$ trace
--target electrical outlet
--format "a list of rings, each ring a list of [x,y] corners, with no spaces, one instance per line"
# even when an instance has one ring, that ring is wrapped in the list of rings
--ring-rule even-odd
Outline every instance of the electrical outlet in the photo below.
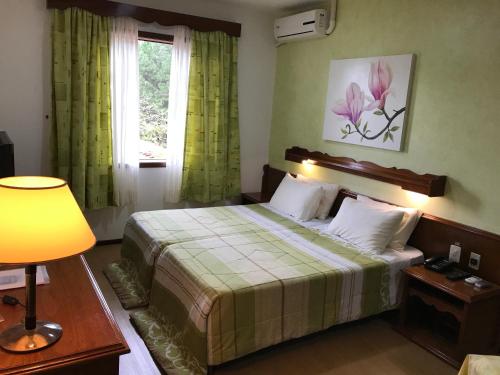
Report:
[[[450,247],[449,256],[449,260],[453,262],[458,263],[460,262],[461,251],[461,247],[460,244],[452,244]]]
[[[469,263],[469,267],[475,270],[478,270],[480,265],[480,261],[481,255],[473,252],[471,252],[470,255]]]

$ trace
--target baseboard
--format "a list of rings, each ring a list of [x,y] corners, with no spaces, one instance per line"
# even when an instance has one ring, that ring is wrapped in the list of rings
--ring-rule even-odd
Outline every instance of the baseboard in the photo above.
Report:
[[[107,245],[118,244],[122,243],[122,239],[121,238],[119,239],[101,240],[100,240],[96,242],[96,246],[102,246]]]

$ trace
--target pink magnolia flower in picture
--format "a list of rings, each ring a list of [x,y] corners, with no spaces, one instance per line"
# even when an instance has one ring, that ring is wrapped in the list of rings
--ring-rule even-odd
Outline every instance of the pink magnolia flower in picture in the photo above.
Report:
[[[340,101],[333,106],[332,111],[338,115],[342,116],[349,120],[353,125],[358,125],[361,116],[363,112],[375,109],[380,105],[378,100],[373,101],[365,106],[365,94],[357,83],[351,82],[346,91],[346,101]]]
[[[393,150],[400,150],[403,139],[403,133],[407,99],[414,58],[413,54],[332,60],[330,64],[330,71],[328,92],[325,113],[323,139],[361,145],[365,142],[367,146]]]
[[[382,110],[385,106],[386,97],[390,92],[390,86],[392,82],[392,71],[390,67],[386,62],[382,60],[378,60],[377,62],[371,63],[371,69],[369,75],[368,85],[371,93],[375,101],[378,101],[378,108]]]

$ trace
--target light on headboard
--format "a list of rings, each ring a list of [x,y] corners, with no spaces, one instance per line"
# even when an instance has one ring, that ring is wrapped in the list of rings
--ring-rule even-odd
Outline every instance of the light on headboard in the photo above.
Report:
[[[318,163],[314,160],[310,159],[303,159],[301,162],[304,172],[308,175],[310,175],[314,170],[314,166]]]
[[[302,159],[302,164],[305,165],[314,165],[318,163],[314,160],[310,159],[304,159],[303,161]]]
[[[404,189],[434,197],[443,196],[445,192],[446,176],[427,174],[419,174],[409,170],[393,167],[386,167],[378,165],[372,162],[363,161],[359,161],[346,157],[338,157],[315,151],[310,151],[306,149],[295,146],[285,150],[285,160],[301,163],[305,166],[312,165],[335,170],[368,178],[400,186]]]
[[[411,206],[415,208],[419,208],[423,207],[429,200],[431,198],[427,195],[407,190],[405,190],[407,196],[410,202],[411,202]]]

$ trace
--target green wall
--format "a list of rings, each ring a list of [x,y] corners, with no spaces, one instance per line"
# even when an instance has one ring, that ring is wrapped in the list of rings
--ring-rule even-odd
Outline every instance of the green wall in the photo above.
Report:
[[[270,147],[270,164],[275,167],[317,176],[322,179],[335,181],[352,190],[397,203],[418,206],[425,212],[495,232],[500,232],[500,0],[338,0],[337,25],[333,34],[326,38],[286,44],[278,48],[278,56]],[[336,58],[353,58],[407,53],[416,53],[416,63],[403,152],[395,152],[321,140],[330,60]],[[444,197],[419,200],[396,186],[317,167],[306,170],[301,165],[284,161],[284,149],[295,145],[360,160],[367,160],[383,165],[410,169],[419,173],[443,174],[448,176],[447,190]]]

